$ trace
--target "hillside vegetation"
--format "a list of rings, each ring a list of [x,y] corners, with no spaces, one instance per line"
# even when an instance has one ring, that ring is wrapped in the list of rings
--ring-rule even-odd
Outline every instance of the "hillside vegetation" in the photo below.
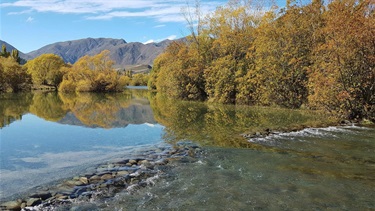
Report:
[[[24,65],[20,65],[20,60],[17,49],[8,53],[4,44],[0,57],[0,92],[15,92],[33,89],[40,89],[57,90],[63,92],[114,92],[123,91],[126,85],[146,85],[148,80],[148,74],[139,73],[133,75],[131,71],[121,71],[114,69],[114,61],[110,59],[109,51],[105,50],[98,54],[93,56],[85,56],[81,58],[73,65],[65,63],[63,59],[57,55],[53,54],[43,54],[29,61]]]
[[[318,0],[302,6],[288,1],[286,8],[280,9],[274,7],[266,12],[252,5],[250,1],[238,1],[232,0],[226,6],[220,7],[210,16],[202,18],[197,6],[195,15],[198,22],[187,42],[173,42],[165,51],[155,59],[151,76],[148,84],[151,89],[155,89],[175,98],[190,100],[205,100],[212,102],[254,105],[280,106],[290,108],[307,107],[313,109],[324,109],[348,119],[367,118],[375,122],[375,31],[374,2],[370,0],[333,0],[326,4]]]

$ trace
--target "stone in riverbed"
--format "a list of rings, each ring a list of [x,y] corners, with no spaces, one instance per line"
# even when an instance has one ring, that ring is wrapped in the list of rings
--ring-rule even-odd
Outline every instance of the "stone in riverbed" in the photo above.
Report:
[[[99,167],[98,169],[97,167],[97,172],[101,172],[108,171],[108,168],[106,167]]]
[[[60,200],[64,200],[68,198],[68,196],[63,194],[59,194],[61,193],[55,195],[56,200],[57,199]]]
[[[84,184],[80,181],[73,180],[69,180],[65,182],[66,185],[71,186],[79,186]]]
[[[129,160],[129,163],[133,165],[138,163],[137,162],[135,159],[131,159],[133,160]]]
[[[129,172],[127,171],[119,171],[118,173],[117,171],[117,176],[123,176],[129,174]]]
[[[105,175],[101,176],[101,180],[108,180],[113,178],[114,177],[110,174],[103,174]]]
[[[42,200],[39,198],[29,198],[26,203],[28,207],[29,206],[34,206],[38,205],[42,203]]]
[[[94,183],[100,181],[101,179],[101,177],[97,175],[93,175],[95,176],[90,177],[90,182]]]
[[[165,165],[169,162],[168,161],[167,159],[162,159],[158,160],[154,163],[157,165]]]
[[[80,181],[84,184],[88,184],[89,182],[88,183],[88,178],[86,177],[80,177],[79,180]]]
[[[53,196],[52,195],[50,192],[39,192],[34,194],[33,194],[28,197],[33,198],[40,198],[41,200],[45,200]]]
[[[8,201],[10,202],[6,202],[0,205],[2,206],[0,208],[4,208],[3,207],[7,210],[21,210],[21,202],[17,201]]]

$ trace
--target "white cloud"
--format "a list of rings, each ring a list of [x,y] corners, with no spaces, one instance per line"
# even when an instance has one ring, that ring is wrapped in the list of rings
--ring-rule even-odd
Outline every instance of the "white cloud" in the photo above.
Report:
[[[157,25],[152,28],[161,28],[167,26],[163,24],[159,25]]]
[[[176,35],[172,35],[168,37],[165,39],[172,40],[173,40],[177,38],[177,36]]]
[[[34,21],[34,18],[30,17],[28,17],[26,21],[26,22],[30,23]]]
[[[175,35],[171,35],[169,36],[164,38],[153,40],[155,39],[146,40],[148,41],[144,42],[142,43],[145,44],[156,43],[161,42],[168,39],[169,40],[174,40],[178,37]]]
[[[10,15],[14,15],[27,14],[32,12],[32,10],[28,9],[30,10],[25,10],[18,12],[10,12],[6,14]]]
[[[144,44],[148,44],[156,42],[155,41],[151,39],[152,40],[149,40],[143,43]]]
[[[17,1],[6,3],[0,3],[0,7],[24,8],[25,10],[21,12],[13,12],[7,13],[13,15],[26,13],[31,11],[44,12],[75,14],[84,14],[88,15],[87,19],[98,20],[103,20],[115,18],[143,17],[152,18],[160,22],[181,22],[185,21],[181,13],[181,8],[186,7],[186,0],[138,0],[134,1],[122,0],[17,0]],[[223,4],[223,0],[211,0],[200,3],[203,13],[214,10],[219,5]]]

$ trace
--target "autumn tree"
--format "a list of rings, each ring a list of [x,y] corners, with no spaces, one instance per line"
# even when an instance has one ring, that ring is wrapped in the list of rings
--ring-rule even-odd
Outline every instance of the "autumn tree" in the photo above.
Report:
[[[141,73],[137,73],[139,74],[134,74],[129,82],[130,85],[135,86],[146,86],[148,82],[149,78],[149,75]]]
[[[61,69],[65,64],[62,58],[56,55],[52,54],[43,54],[38,57],[34,59],[27,62],[25,66],[30,74],[31,74],[33,82],[36,85],[48,85],[53,86],[57,89],[62,80],[63,73]]]
[[[4,72],[4,68],[1,62],[0,65],[0,92],[2,92],[6,91],[5,76]]]
[[[65,72],[68,72],[64,75],[63,80],[59,88],[59,91],[68,92],[91,92],[89,91],[103,92],[122,91],[124,87],[128,81],[128,77],[121,75],[116,71],[112,67],[114,63],[109,56],[110,51],[106,50],[95,56],[89,56],[87,55],[79,59],[74,65]]]
[[[176,98],[191,100],[207,100],[213,102],[259,105],[275,105],[290,108],[299,108],[303,106],[315,109],[326,109],[350,118],[368,118],[375,122],[375,32],[374,3],[370,0],[333,0],[327,4],[320,0],[313,0],[310,4],[299,5],[294,1],[287,1],[287,6],[281,9],[274,7],[267,11],[262,10],[246,0],[230,0],[227,5],[217,8],[215,12],[205,18],[199,17],[197,28],[193,28],[194,13],[187,19],[192,33],[185,42],[174,42],[160,55],[155,60],[148,86]]]
[[[351,119],[356,118],[368,118],[375,122],[375,28],[374,5],[373,1],[369,0],[334,0],[328,6],[327,10],[324,15],[325,25],[320,32],[325,39],[323,43],[315,48],[314,67],[310,74],[310,92],[309,101],[311,106],[321,108],[325,108],[331,111],[337,112],[342,115]]]
[[[9,91],[16,92],[29,89],[30,87],[31,82],[29,74],[28,74],[24,68],[20,65],[12,58],[8,57],[9,58],[0,57],[0,92],[5,92]]]
[[[255,27],[259,24],[259,17],[255,14],[251,4],[247,1],[230,1],[228,5],[217,9],[213,15],[208,18],[208,36],[213,38],[211,50],[212,60],[211,65],[205,69],[204,74],[206,82],[205,87],[209,101],[213,101],[225,103],[235,103],[239,94],[241,79],[253,66],[254,62],[248,54],[252,54],[251,48],[253,48]]]
[[[259,33],[256,40],[256,62],[257,74],[261,75],[262,86],[264,86],[263,99],[265,104],[274,104],[291,108],[298,108],[303,104],[307,103],[308,90],[307,86],[308,78],[307,72],[311,65],[311,52],[314,47],[315,43],[313,36],[319,28],[319,24],[320,8],[313,10],[311,5],[304,6],[288,5],[287,9],[278,16],[274,14],[271,19],[266,16],[264,17],[269,19],[259,28]]]
[[[175,74],[175,70],[176,71],[180,70],[181,66],[176,56],[186,43],[178,42],[172,42],[167,48],[164,53],[160,54],[154,61],[153,68],[151,72],[151,78],[154,80],[150,84],[151,87],[156,87],[157,91],[163,92],[172,97],[178,98],[182,95],[181,91],[184,87],[178,85],[179,81],[182,82],[179,78],[181,77],[180,74]],[[174,65],[167,65],[172,64]]]

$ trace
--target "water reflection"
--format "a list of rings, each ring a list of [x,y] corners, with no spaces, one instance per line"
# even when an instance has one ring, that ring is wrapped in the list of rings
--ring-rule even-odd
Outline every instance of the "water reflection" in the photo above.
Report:
[[[89,93],[65,95],[53,92],[44,92],[9,94],[0,95],[0,135],[0,199],[25,192],[30,188],[60,179],[71,176],[82,170],[98,163],[105,162],[114,157],[130,156],[138,149],[146,149],[162,143],[163,126],[157,124],[153,117],[152,111],[147,98],[147,90],[129,90],[123,93],[111,94],[95,94]]]
[[[165,140],[172,144],[181,140],[191,140],[205,146],[207,152],[200,162],[183,164],[171,170],[176,179],[169,177],[159,183],[155,187],[143,189],[136,195],[132,196],[121,194],[110,202],[97,205],[103,210],[124,209],[182,209],[186,208],[240,210],[251,208],[273,210],[311,207],[318,210],[333,208],[341,209],[364,210],[373,208],[375,167],[374,152],[374,130],[363,128],[330,127],[315,129],[311,128],[296,132],[278,134],[262,139],[245,140],[240,134],[246,132],[262,131],[266,129],[279,130],[286,128],[300,128],[305,125],[314,126],[329,125],[333,121],[324,114],[310,111],[272,108],[220,105],[172,100],[145,90],[128,90],[127,92],[114,94],[92,94],[86,93],[69,95],[54,93],[28,93],[0,95],[1,169],[0,198],[23,189],[76,174],[72,167],[83,166],[97,162],[104,162],[110,158],[124,155],[136,146],[142,147],[155,145]]]
[[[4,94],[0,95],[1,104],[0,105],[0,128],[4,127],[10,124],[15,120],[22,119],[22,114],[30,113],[35,115],[48,121],[56,122],[64,124],[84,126],[94,128],[92,127],[109,128],[124,127],[130,124],[156,123],[147,99],[148,94],[147,90],[128,90],[124,93],[108,94],[81,93],[79,94],[65,94],[53,92],[41,92],[13,94]]]
[[[7,125],[11,124],[13,121],[22,119],[22,115],[28,112],[30,106],[32,102],[33,94],[31,93],[16,93],[18,94],[10,93],[3,93],[1,94],[0,95],[0,128],[4,127]]]
[[[295,110],[276,108],[255,107],[227,105],[217,105],[195,102],[180,101],[169,99],[159,94],[150,97],[151,106],[153,110],[156,121],[166,126],[166,133],[164,138],[171,143],[181,140],[193,140],[198,142],[202,145],[226,147],[255,148],[264,148],[264,146],[249,142],[243,138],[240,134],[246,132],[264,131],[265,129],[278,130],[285,130],[285,128],[294,128],[298,129],[304,127],[304,125],[313,126],[322,126],[331,124],[335,121],[322,113],[304,110]]]

